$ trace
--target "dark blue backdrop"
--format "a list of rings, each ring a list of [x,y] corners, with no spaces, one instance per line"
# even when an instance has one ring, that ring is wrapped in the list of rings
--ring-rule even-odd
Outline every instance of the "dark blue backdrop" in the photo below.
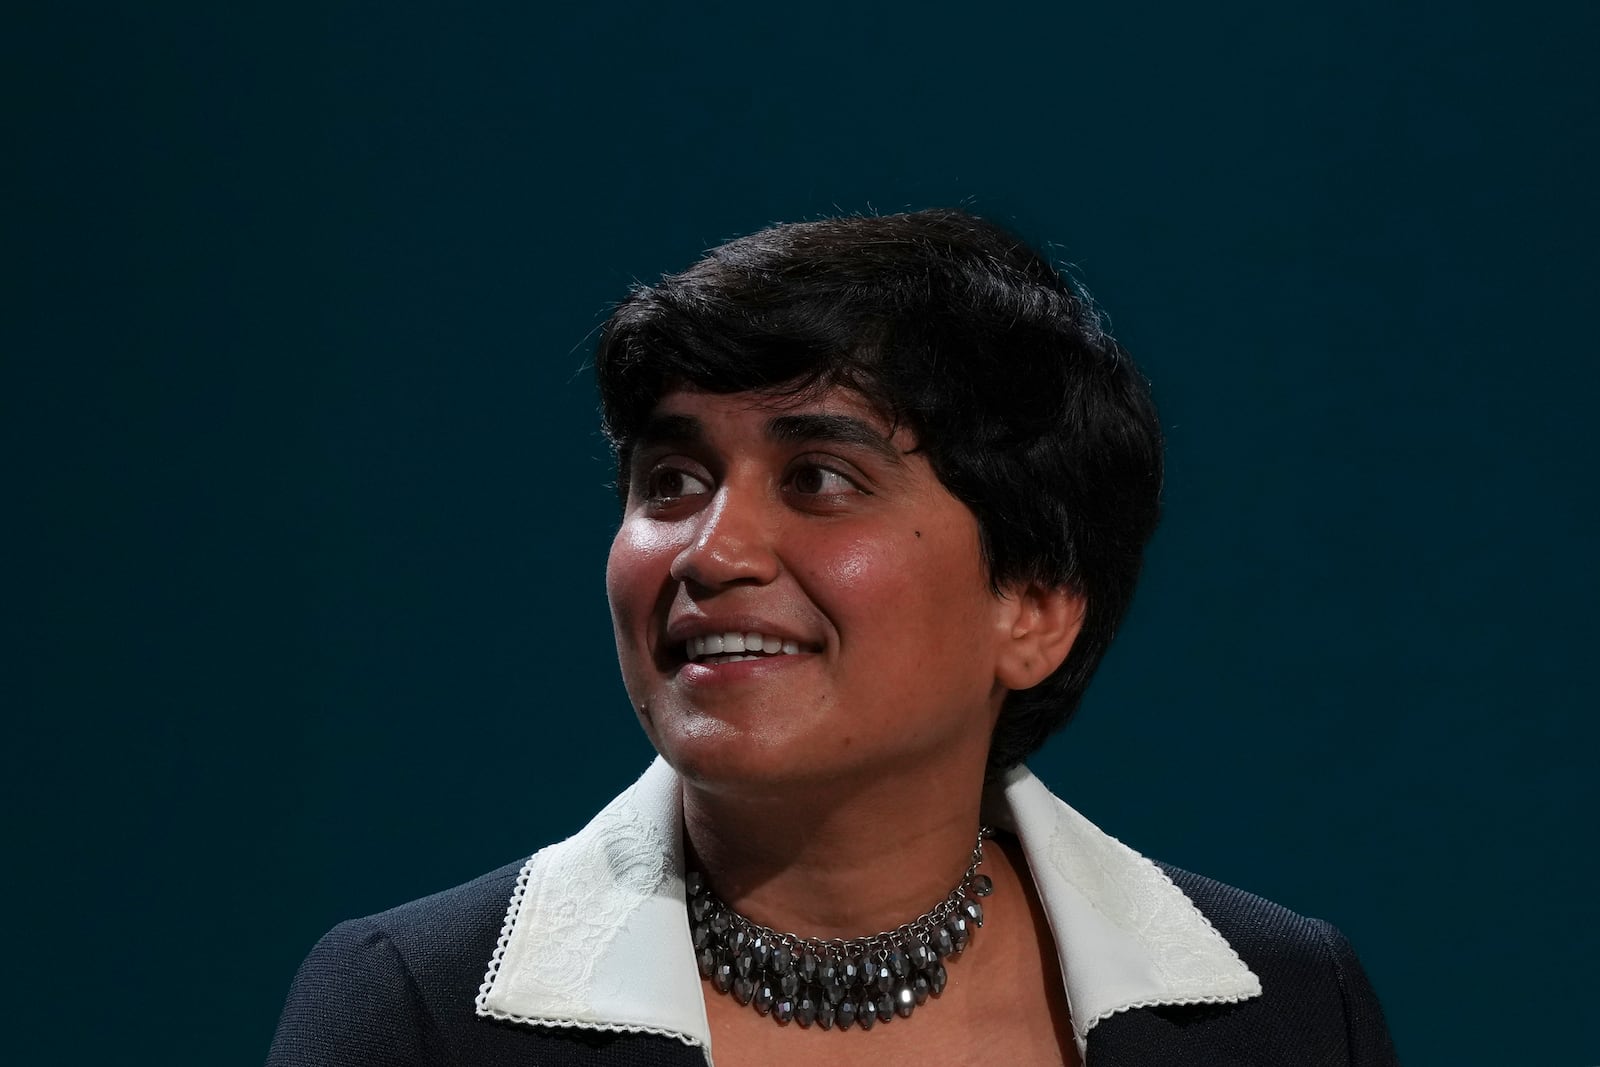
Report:
[[[683,266],[707,245],[774,220],[962,202],[1007,221],[1075,265],[1154,380],[1171,441],[1169,511],[1129,626],[1075,724],[1035,764],[1048,783],[1135,847],[1339,922],[1368,961],[1408,1064],[1594,1063],[1594,751],[1595,539],[1596,15],[1585,5],[1581,4],[1040,4],[1030,10],[918,4],[616,4],[532,13],[519,4],[448,13],[386,4],[102,5],[17,19],[6,39],[7,334],[0,401],[6,460],[5,666],[14,907],[14,1062],[259,1063],[296,961],[328,925],[460,881],[574,830],[649,758],[617,681],[600,572],[615,513],[586,361],[591,331],[630,281]]]

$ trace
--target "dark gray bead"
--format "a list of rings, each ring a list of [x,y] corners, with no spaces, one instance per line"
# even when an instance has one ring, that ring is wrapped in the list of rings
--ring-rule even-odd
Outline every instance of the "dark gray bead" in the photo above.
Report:
[[[716,952],[708,947],[699,950],[696,955],[699,972],[702,978],[707,978],[711,977],[718,961]]]
[[[763,969],[767,967],[771,959],[772,953],[772,947],[762,938],[758,938],[752,941],[748,950],[758,966]]]
[[[913,979],[911,987],[917,1004],[922,1005],[928,1000],[930,993],[929,979],[924,975],[920,974]]]
[[[794,1019],[803,1028],[809,1028],[817,1018],[817,1000],[813,992],[808,989],[801,992],[795,1002],[794,1009]]]
[[[909,971],[909,961],[906,953],[897,947],[888,952],[887,963],[894,976],[898,978],[905,977]]]
[[[705,890],[705,883],[703,875],[698,871],[688,871],[685,880],[687,894],[692,897],[700,895]]]
[[[993,882],[987,875],[979,874],[974,877],[969,891],[976,897],[987,897],[993,893]]]
[[[788,946],[780,943],[773,949],[770,960],[769,967],[774,974],[781,975],[786,974],[791,968],[793,957],[792,953]]]
[[[928,979],[931,992],[936,995],[942,994],[947,984],[948,976],[945,966],[941,963],[935,965],[928,974]]]
[[[881,993],[874,1001],[877,1016],[880,1022],[888,1023],[894,1019],[896,1011],[896,999],[892,993]]]
[[[756,990],[753,1000],[754,1005],[761,1014],[765,1015],[770,1012],[776,999],[776,992],[770,983],[764,982]]]
[[[969,942],[971,930],[971,926],[965,916],[958,913],[947,921],[946,925],[957,953],[963,952]]]
[[[781,1025],[786,1025],[794,1019],[796,1007],[795,998],[788,996],[780,996],[774,1003],[772,1007],[772,1017]]]
[[[886,993],[894,987],[896,977],[887,963],[881,962],[874,965],[874,970],[872,975],[873,983],[880,992]]]
[[[961,909],[966,918],[978,927],[983,926],[983,910],[978,901],[969,899],[964,904]]]
[[[725,910],[716,912],[710,919],[710,925],[714,932],[720,935],[727,933],[731,926],[732,922],[730,914]]]
[[[832,1004],[838,1004],[845,996],[846,988],[843,982],[839,980],[837,976],[831,974],[819,982],[819,986],[826,1000]]]
[[[939,957],[945,957],[954,954],[956,950],[950,931],[946,926],[940,926],[933,936],[932,947]]]
[[[738,952],[744,949],[750,942],[752,938],[748,931],[740,929],[731,934],[727,939],[728,945],[734,952]]]
[[[818,1026],[825,1030],[830,1030],[834,1024],[835,1016],[835,1007],[825,999],[818,999],[816,1021]]]
[[[739,954],[733,961],[735,971],[740,978],[753,978],[756,970],[755,961],[749,954]]]
[[[733,968],[729,962],[723,961],[717,964],[712,975],[712,982],[720,993],[728,993],[735,979]]]
[[[816,953],[809,948],[804,950],[800,958],[798,967],[801,977],[807,981],[816,981],[821,965]]]
[[[706,948],[711,938],[711,929],[703,923],[697,922],[692,927],[691,936],[692,944],[697,950]]]
[[[713,908],[713,901],[708,897],[694,897],[689,904],[689,910],[691,915],[696,922],[703,921]]]
[[[896,988],[892,995],[892,1002],[895,1010],[902,1017],[910,1017],[916,1006],[920,1003],[917,999],[912,984],[902,981]]]
[[[732,986],[732,995],[742,1005],[749,1005],[756,991],[755,983],[749,978],[741,976],[734,978]]]
[[[852,959],[845,959],[835,969],[838,979],[846,988],[853,987],[860,980],[861,970],[857,962]]]
[[[938,955],[924,942],[919,941],[910,947],[909,958],[911,966],[917,970],[926,970],[938,961]]]
[[[777,984],[781,993],[786,996],[794,996],[800,988],[800,980],[797,974],[791,973],[781,974],[777,979]]]
[[[874,1002],[870,999],[865,999],[858,1006],[856,1016],[856,1023],[859,1028],[865,1031],[870,1031],[876,1023],[878,1017],[876,1013]]]
[[[841,1030],[848,1029],[856,1019],[856,1006],[854,1001],[848,998],[841,1001],[837,1007],[836,1016],[838,1024]]]

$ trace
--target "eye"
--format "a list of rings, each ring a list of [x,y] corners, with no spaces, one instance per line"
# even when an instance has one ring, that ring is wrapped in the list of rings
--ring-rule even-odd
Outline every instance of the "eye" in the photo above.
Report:
[[[707,480],[689,471],[677,467],[658,466],[647,474],[641,487],[645,498],[652,503],[666,503],[689,497],[709,494],[712,490]]]
[[[797,467],[790,476],[787,486],[802,496],[837,496],[861,492],[860,487],[850,478],[832,468],[813,463],[808,463]]]

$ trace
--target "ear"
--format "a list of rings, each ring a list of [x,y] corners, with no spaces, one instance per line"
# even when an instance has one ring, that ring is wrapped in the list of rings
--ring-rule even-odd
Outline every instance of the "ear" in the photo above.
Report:
[[[1082,594],[1068,588],[1021,582],[1002,594],[1008,606],[1008,631],[1001,633],[1001,646],[996,662],[996,679],[1003,687],[1013,691],[1031,688],[1052,674],[1067,657],[1082,627],[1087,603]]]

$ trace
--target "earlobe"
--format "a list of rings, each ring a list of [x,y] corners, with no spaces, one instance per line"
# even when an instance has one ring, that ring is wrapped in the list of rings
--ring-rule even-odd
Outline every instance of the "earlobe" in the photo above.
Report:
[[[1002,644],[996,665],[996,679],[1006,688],[1013,691],[1031,688],[1050,676],[1067,657],[1082,627],[1087,603],[1082,594],[1069,588],[1046,586],[1031,582],[1020,585],[1005,596],[1012,607],[1008,634],[1002,635]]]

